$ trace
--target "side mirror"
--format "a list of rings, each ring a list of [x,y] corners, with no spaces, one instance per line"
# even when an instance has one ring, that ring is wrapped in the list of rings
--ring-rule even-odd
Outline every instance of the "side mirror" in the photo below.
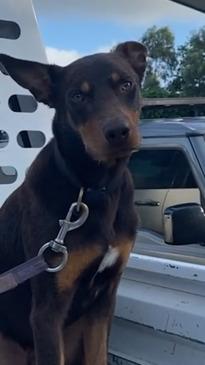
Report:
[[[178,245],[192,244],[201,243],[205,243],[205,216],[203,208],[199,204],[195,203],[188,203],[172,206],[166,209],[164,213],[164,222],[165,242],[169,244]]]

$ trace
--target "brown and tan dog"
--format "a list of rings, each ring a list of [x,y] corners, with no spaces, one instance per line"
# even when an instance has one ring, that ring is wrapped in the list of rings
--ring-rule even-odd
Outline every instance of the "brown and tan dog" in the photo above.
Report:
[[[69,256],[66,268],[55,274],[46,272],[0,296],[0,363],[5,365],[22,364],[30,364],[30,351],[35,350],[35,364],[40,365],[106,365],[108,336],[119,278],[128,259],[134,241],[137,225],[137,219],[133,204],[133,185],[127,166],[128,158],[139,147],[138,123],[140,108],[140,86],[146,66],[146,48],[138,42],[126,42],[119,45],[109,53],[96,54],[80,59],[66,67],[62,67],[17,59],[4,55],[0,55],[0,61],[14,80],[20,85],[30,90],[37,100],[56,110],[53,122],[54,137],[39,154],[30,168],[24,182],[7,200],[0,210],[0,273],[5,271],[36,255],[41,245],[56,237],[59,227],[58,222],[60,218],[64,218],[71,204],[77,199],[80,188],[84,187],[83,201],[88,205],[90,211],[88,219],[82,227],[69,233],[66,238]],[[97,273],[100,264],[109,247],[116,247],[117,259],[112,265]]]

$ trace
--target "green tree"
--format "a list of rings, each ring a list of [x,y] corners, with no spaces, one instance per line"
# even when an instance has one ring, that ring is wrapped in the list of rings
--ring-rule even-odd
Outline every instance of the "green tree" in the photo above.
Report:
[[[152,72],[158,77],[160,81],[162,80],[166,83],[170,77],[173,77],[174,72],[176,68],[177,63],[177,59],[175,49],[175,39],[173,34],[168,27],[164,27],[158,28],[155,25],[146,31],[142,37],[142,42],[147,46],[149,58],[149,66]]]
[[[170,84],[169,87],[170,92],[172,95],[185,96],[205,96],[205,27],[203,27],[197,32],[193,33],[188,41],[182,46],[178,48],[179,65],[177,74]]]
[[[205,96],[205,26],[192,34],[185,44],[181,46],[175,52],[174,36],[168,27],[158,28],[155,26],[146,31],[141,40],[148,47],[148,65],[143,87],[143,96],[149,98],[155,98],[189,96],[189,97],[198,96]],[[161,106],[145,107],[142,114],[145,118],[168,117],[193,116],[198,115],[205,115],[205,105],[183,106],[175,106],[165,107]]]
[[[145,98],[149,98],[166,97],[167,95],[165,88],[163,88],[160,84],[159,78],[158,78],[157,74],[153,72],[150,70],[148,70],[146,74],[146,75],[143,86],[143,95]]]

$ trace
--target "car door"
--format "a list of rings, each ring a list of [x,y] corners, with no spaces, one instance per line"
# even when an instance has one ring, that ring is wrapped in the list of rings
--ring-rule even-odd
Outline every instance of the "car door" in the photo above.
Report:
[[[200,202],[200,194],[188,162],[183,152],[178,148],[170,148],[146,148],[133,155],[129,165],[133,178],[135,191],[134,196],[134,200],[140,219],[140,227],[163,234],[163,213],[165,208],[172,205],[188,202]]]
[[[143,149],[137,153],[134,154],[130,162],[130,169],[133,177],[135,190],[134,195],[134,200],[140,219],[140,224],[141,228],[145,228],[151,230],[161,233],[162,229],[162,223],[161,219],[165,198],[172,181],[172,175],[169,167],[172,163],[173,158],[172,154],[168,151],[160,149]]]

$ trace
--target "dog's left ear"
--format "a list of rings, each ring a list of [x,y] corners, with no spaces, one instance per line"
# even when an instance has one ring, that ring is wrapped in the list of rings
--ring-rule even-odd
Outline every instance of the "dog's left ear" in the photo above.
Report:
[[[114,52],[119,53],[122,57],[126,58],[138,75],[141,82],[143,78],[146,67],[147,48],[142,44],[138,42],[131,41],[129,42],[121,43],[115,47]]]
[[[42,63],[30,61],[18,59],[4,54],[0,54],[0,61],[10,76],[21,86],[29,90],[33,94],[37,101],[42,102],[47,105],[51,107],[55,107],[55,90],[54,86],[63,67],[52,65],[42,64]]]

